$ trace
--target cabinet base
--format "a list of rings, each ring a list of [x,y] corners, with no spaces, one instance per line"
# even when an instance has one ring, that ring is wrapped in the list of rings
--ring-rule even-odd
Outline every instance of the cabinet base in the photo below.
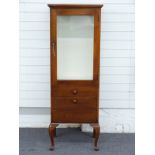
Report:
[[[100,128],[99,123],[93,123],[91,124],[90,124],[93,129],[93,133],[94,143],[94,149],[95,151],[99,151],[98,142],[99,137],[100,133]],[[48,128],[50,138],[51,144],[50,150],[53,151],[55,146],[54,139],[54,138],[56,135],[56,127],[60,124],[56,123],[51,123],[49,126],[49,130]]]

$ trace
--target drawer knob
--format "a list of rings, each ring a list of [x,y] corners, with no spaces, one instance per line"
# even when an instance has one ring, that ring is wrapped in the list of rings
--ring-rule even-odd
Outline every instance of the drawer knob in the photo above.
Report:
[[[77,103],[79,101],[76,99],[71,100],[74,102],[72,103]]]
[[[78,93],[78,91],[77,90],[73,90],[73,93],[74,95]]]

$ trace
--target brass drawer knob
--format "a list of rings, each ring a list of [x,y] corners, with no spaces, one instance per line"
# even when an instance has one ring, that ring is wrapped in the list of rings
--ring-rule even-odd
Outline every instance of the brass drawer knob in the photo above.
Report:
[[[74,95],[78,93],[78,91],[76,90],[74,90],[72,91]]]
[[[71,100],[74,102],[72,103],[77,103],[79,101],[76,99]]]

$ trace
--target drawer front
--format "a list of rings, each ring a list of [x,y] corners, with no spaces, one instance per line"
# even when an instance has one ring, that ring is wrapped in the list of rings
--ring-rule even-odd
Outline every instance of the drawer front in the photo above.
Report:
[[[82,109],[86,109],[84,110],[91,109],[97,109],[97,98],[95,97],[58,97],[54,98],[54,101],[52,105],[52,108],[58,110],[56,109],[72,110],[70,111],[78,110],[80,111]]]
[[[62,110],[64,111],[60,110],[53,110],[52,115],[52,122],[59,123],[94,123],[98,122],[98,120],[97,111],[92,110],[84,111],[85,110],[77,111],[73,111],[65,110],[67,111]]]
[[[55,90],[54,96],[97,96],[98,92],[98,91],[97,87],[57,87]]]

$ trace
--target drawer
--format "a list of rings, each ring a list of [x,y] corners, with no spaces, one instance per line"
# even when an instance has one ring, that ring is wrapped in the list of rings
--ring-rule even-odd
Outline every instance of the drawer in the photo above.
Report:
[[[55,90],[54,96],[96,96],[98,95],[98,91],[97,87],[57,87]]]
[[[84,110],[78,111],[79,110],[75,111],[63,110],[64,111],[60,110],[53,110],[52,113],[52,122],[57,123],[94,123],[98,122],[98,118],[97,120],[98,116],[97,111],[93,110],[89,110],[85,111]]]
[[[55,97],[52,106],[53,109],[62,109],[71,110],[73,111],[78,109],[80,111],[82,109],[97,109],[97,98],[95,97]]]

